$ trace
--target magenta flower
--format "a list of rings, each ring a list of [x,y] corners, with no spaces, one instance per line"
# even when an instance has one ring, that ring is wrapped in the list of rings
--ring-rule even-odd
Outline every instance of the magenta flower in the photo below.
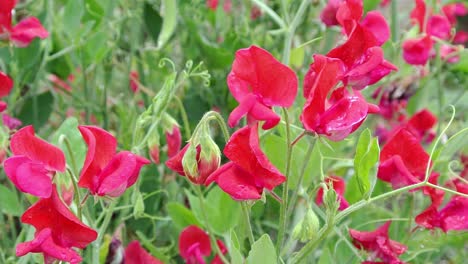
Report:
[[[15,26],[12,25],[12,18],[11,14],[16,4],[16,0],[4,0],[0,8],[0,39],[10,39],[13,43],[19,47],[26,47],[32,42],[34,38],[38,37],[42,39],[48,38],[49,34],[38,19],[34,17],[29,17],[22,20]]]
[[[429,35],[424,36],[419,38],[405,40],[402,47],[403,49],[403,57],[407,63],[414,65],[425,65],[429,59],[433,45],[433,41]]]
[[[167,147],[168,147],[167,154],[169,158],[171,158],[175,156],[180,151],[182,142],[182,137],[179,126],[177,125],[173,125],[172,130],[173,131],[167,131],[165,132]]]
[[[241,49],[236,52],[235,59],[232,66],[232,69],[227,78],[227,83],[230,91],[234,98],[239,102],[239,106],[234,109],[231,113],[228,120],[228,124],[232,127],[236,126],[241,118],[246,115],[249,124],[255,121],[266,121],[263,125],[263,129],[269,129],[277,125],[281,118],[271,109],[273,106],[290,107],[293,103],[297,93],[297,87],[298,83],[296,75],[289,67],[279,62],[267,51],[256,46],[252,46],[245,49]]]
[[[106,195],[114,197],[122,195],[124,191],[135,183],[138,177],[141,167],[151,162],[144,158],[127,151],[122,151],[116,154],[117,143],[116,139],[108,132],[98,127],[92,126],[78,126],[79,129],[88,147],[85,162],[80,175],[78,186],[88,189],[93,195],[103,196]]]
[[[44,198],[50,197],[52,190],[52,180],[56,171],[65,172],[65,157],[62,151],[58,148],[41,139],[36,137],[32,126],[28,126],[21,129],[12,136],[10,146],[13,156],[4,161],[4,169],[7,176],[20,191]]]
[[[222,166],[216,171],[210,175],[206,181],[206,186],[212,182],[216,182],[222,190],[231,196],[234,200],[251,200],[260,199],[265,188],[271,191],[286,180],[285,176],[281,174],[278,169],[274,167],[260,148],[258,134],[258,127],[255,125],[251,127],[246,126],[240,129],[233,134],[224,149],[224,153],[230,161]]]
[[[339,7],[342,0],[329,0],[323,10],[321,11],[320,16],[321,21],[328,27],[332,26],[339,25],[339,23],[336,17],[337,12]]]
[[[444,14],[452,25],[455,25],[457,21],[457,17],[460,16],[464,16],[468,14],[468,9],[465,5],[464,3],[452,3],[445,5],[441,8]]]
[[[382,226],[377,229],[377,230],[369,232],[350,229],[349,233],[353,241],[352,241],[356,248],[365,250],[371,253],[372,261],[376,261],[376,258],[380,258],[384,263],[395,264],[403,264],[403,262],[397,257],[402,254],[407,250],[406,246],[398,242],[391,240],[388,235],[388,232],[391,221],[388,221]]]
[[[50,264],[58,260],[69,262],[73,264],[79,263],[82,259],[78,253],[71,248],[77,248],[84,249],[86,246],[97,238],[97,232],[82,223],[67,207],[61,200],[57,192],[55,184],[53,185],[50,198],[43,198],[29,208],[21,217],[21,222],[34,226],[36,230],[34,240],[18,244],[16,250],[16,256],[22,256],[28,253],[43,253],[45,264]]]

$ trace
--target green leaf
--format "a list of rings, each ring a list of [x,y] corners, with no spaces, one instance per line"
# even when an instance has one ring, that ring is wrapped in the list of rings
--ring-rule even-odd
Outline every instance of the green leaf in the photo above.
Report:
[[[158,12],[148,3],[145,3],[143,12],[143,16],[145,27],[151,38],[153,39],[154,43],[157,43],[161,30],[162,24],[162,19]]]
[[[305,51],[303,46],[296,48],[291,50],[290,57],[290,65],[296,68],[298,68],[302,67],[304,61]]]
[[[355,177],[357,181],[360,192],[364,196],[368,194],[370,190],[370,183],[369,174],[372,167],[376,164],[379,159],[379,152],[380,152],[378,143],[377,138],[372,138],[370,130],[368,128],[362,132],[359,138],[356,148],[356,154],[354,160]]]
[[[192,212],[180,203],[171,202],[167,204],[167,207],[168,213],[171,218],[176,226],[181,229],[185,227],[190,225],[194,225],[201,226],[201,225]]]
[[[381,0],[364,0],[363,3],[363,8],[365,13],[376,9]]]
[[[99,26],[101,22],[104,15],[104,10],[101,4],[95,0],[85,0],[85,5],[86,11],[83,17],[83,22],[90,21],[95,21],[94,26],[95,28]]]
[[[78,35],[76,33],[79,31],[81,22],[81,18],[83,15],[85,10],[84,5],[84,0],[69,0],[66,5],[64,10],[63,17],[63,28],[66,33],[72,38],[74,38]]]
[[[54,102],[54,98],[51,92],[48,91],[38,95],[34,95],[25,100],[17,116],[23,123],[23,125],[32,124],[37,130],[45,124],[48,120],[52,112]]]
[[[16,216],[20,216],[23,212],[23,207],[22,205],[18,199],[14,191],[11,190],[3,185],[0,185],[0,210],[4,213],[10,215]]]
[[[200,199],[187,191],[187,194],[191,208],[196,218],[206,226],[208,224],[212,227],[214,232],[220,235],[224,234],[237,225],[241,212],[241,208],[239,203],[231,199],[230,196],[223,192],[217,185],[208,194],[204,201],[205,201],[204,208],[208,223],[205,223],[201,206],[200,205]]]
[[[277,257],[275,248],[268,234],[265,234],[258,239],[258,240],[254,242],[247,258],[247,264],[252,264],[265,263],[272,264],[277,263]]]
[[[75,170],[78,170],[83,166],[86,155],[87,148],[81,134],[78,129],[78,120],[74,117],[70,117],[65,120],[52,136],[51,143],[59,147],[64,153],[67,161],[72,167],[71,161],[74,160],[76,164],[76,168],[72,168]],[[59,139],[63,136],[66,137],[70,144],[72,153],[69,152],[65,142],[65,141]]]
[[[163,10],[162,14],[163,20],[161,31],[158,38],[157,47],[159,49],[163,47],[170,38],[174,32],[177,24],[177,1],[175,0],[162,0],[162,5],[161,9]]]
[[[106,55],[110,50],[111,48],[107,41],[107,33],[102,31],[98,31],[100,32],[97,32],[88,39],[85,45],[86,55],[86,61],[88,64],[95,63],[99,63]]]
[[[451,160],[458,151],[462,149],[466,146],[468,145],[468,141],[466,139],[468,136],[468,128],[459,131],[454,135],[448,139],[442,147],[440,154],[437,159],[438,160],[443,161],[447,161]]]

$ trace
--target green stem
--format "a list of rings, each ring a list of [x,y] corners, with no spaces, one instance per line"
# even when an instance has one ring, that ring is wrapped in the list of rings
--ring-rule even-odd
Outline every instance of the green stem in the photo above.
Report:
[[[80,203],[80,199],[81,201],[79,190],[76,179],[73,172],[72,171],[68,169],[69,174],[72,182],[74,193],[74,201],[77,207],[77,215],[81,222],[82,219],[82,209]]]
[[[413,189],[421,187],[429,184],[425,182],[421,182],[419,183],[403,187],[399,189],[386,193],[380,195],[366,200],[362,200],[352,205],[345,210],[337,214],[334,220],[334,223],[338,223],[346,217],[352,213],[368,205],[373,203]],[[291,263],[301,263],[315,248],[321,240],[325,239],[328,235],[333,229],[333,225],[327,221],[326,225],[319,232],[317,239],[309,242],[294,256]]]
[[[214,246],[216,252],[224,264],[229,264],[229,261],[227,260],[219,247],[210,224],[206,215],[206,210],[204,202],[203,194],[199,185],[197,185],[191,184],[191,185],[195,190],[199,199],[200,203],[200,208],[202,212],[202,216],[205,224],[205,226],[208,230],[208,231],[212,246]]]
[[[252,2],[256,5],[269,16],[281,27],[279,28],[286,28],[286,25],[282,18],[273,10],[264,3],[259,0],[252,0]]]
[[[92,259],[93,259],[92,263],[99,263],[100,251],[102,240],[105,234],[105,232],[109,225],[114,212],[114,208],[115,208],[118,202],[118,199],[114,200],[116,201],[111,202],[105,213],[105,217],[102,224],[99,229],[98,233],[98,237],[93,243],[93,248]]]
[[[299,189],[302,185],[302,183],[306,170],[307,166],[309,163],[315,144],[316,140],[314,140],[308,147],[302,164],[303,164],[299,175],[300,175],[295,189],[292,195],[293,195],[290,202],[288,207],[287,210],[286,218],[289,219],[293,211],[295,203],[296,203],[298,196]]]
[[[242,209],[244,217],[247,230],[247,234],[250,244],[251,247],[255,241],[253,234],[252,228],[251,226],[249,214],[249,210],[246,203],[245,202],[241,202]]]
[[[279,254],[283,243],[284,236],[286,229],[286,221],[287,223],[286,214],[286,210],[288,203],[288,195],[290,170],[290,166],[292,158],[292,150],[293,146],[291,143],[291,135],[289,123],[289,118],[288,113],[286,108],[282,108],[283,112],[283,117],[286,123],[286,140],[287,148],[286,161],[286,165],[285,174],[286,178],[285,182],[283,186],[282,198],[283,202],[280,206],[280,220],[276,248],[277,251]],[[280,254],[277,255],[280,257]]]
[[[191,138],[191,130],[190,125],[186,111],[184,106],[182,102],[179,97],[175,96],[171,97],[173,98],[178,106],[180,113],[181,114],[185,132],[185,135],[187,139]]]

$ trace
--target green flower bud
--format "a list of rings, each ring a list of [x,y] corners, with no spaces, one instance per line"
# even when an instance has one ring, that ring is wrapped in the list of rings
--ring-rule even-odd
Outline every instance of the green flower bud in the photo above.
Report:
[[[299,240],[303,243],[304,243],[310,240],[314,239],[319,230],[320,226],[319,220],[311,208],[309,208],[306,213],[303,219],[294,227],[293,232],[293,238]]]

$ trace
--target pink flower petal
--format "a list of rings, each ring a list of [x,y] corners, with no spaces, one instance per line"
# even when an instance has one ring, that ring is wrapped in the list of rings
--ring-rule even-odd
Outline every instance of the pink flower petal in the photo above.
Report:
[[[41,23],[37,18],[33,17],[25,18],[12,28],[10,35],[11,40],[19,47],[26,47],[32,42],[34,38],[38,37],[45,40],[49,35],[48,31],[43,27]]]

